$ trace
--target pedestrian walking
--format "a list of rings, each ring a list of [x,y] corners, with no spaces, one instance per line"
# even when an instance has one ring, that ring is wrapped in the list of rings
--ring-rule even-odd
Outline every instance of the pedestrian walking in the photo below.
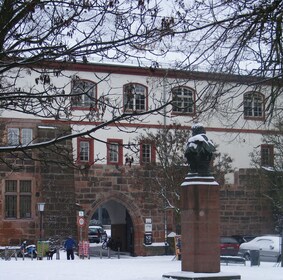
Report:
[[[71,260],[70,259],[74,260],[74,250],[76,246],[76,242],[75,241],[72,237],[73,236],[69,236],[65,242],[64,246],[66,250],[67,256],[67,260]]]

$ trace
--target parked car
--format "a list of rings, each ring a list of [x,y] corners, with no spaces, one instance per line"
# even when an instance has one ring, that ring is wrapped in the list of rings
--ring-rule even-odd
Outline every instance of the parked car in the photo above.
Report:
[[[251,241],[251,240],[255,238],[257,236],[249,235],[232,235],[232,237],[236,239],[238,242],[240,244]]]
[[[238,254],[239,249],[239,245],[238,241],[235,238],[231,237],[227,237],[224,236],[220,237],[220,255],[223,256],[237,256]]]
[[[88,238],[90,243],[99,243],[106,239],[107,239],[107,234],[101,226],[89,226],[88,233]]]
[[[241,243],[239,251],[239,256],[243,256],[246,260],[250,260],[251,258],[251,250],[258,250],[259,252],[259,257],[260,261],[264,261],[279,262],[281,259],[280,247],[281,243],[281,237],[277,236],[269,235],[265,235],[267,236],[263,236],[257,237],[250,241],[245,243]]]

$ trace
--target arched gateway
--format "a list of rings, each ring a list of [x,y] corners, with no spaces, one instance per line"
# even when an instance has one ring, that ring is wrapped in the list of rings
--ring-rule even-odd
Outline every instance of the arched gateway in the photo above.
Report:
[[[105,208],[109,216],[109,220],[111,224],[111,235],[112,239],[119,243],[121,248],[121,251],[128,252],[132,255],[139,255],[143,253],[140,250],[139,246],[135,246],[142,242],[142,237],[138,233],[143,231],[143,222],[141,218],[142,216],[137,206],[133,201],[129,201],[129,198],[125,195],[114,191],[100,197],[99,201],[94,201],[86,212],[86,214],[88,217],[88,223],[90,221],[96,211],[100,208]],[[140,241],[135,243],[135,240],[139,240]]]
[[[164,254],[165,250],[164,242],[165,238],[164,210],[162,202],[158,201],[150,190],[149,186],[142,184],[143,178],[138,178],[133,170],[135,168],[123,167],[117,168],[114,166],[96,166],[91,167],[86,176],[77,177],[76,184],[76,194],[77,202],[85,213],[87,224],[89,224],[94,214],[98,209],[103,208],[107,210],[111,224],[111,236],[115,240],[121,241],[121,250],[128,252],[134,256],[138,256]],[[172,215],[167,210],[166,225],[168,231],[172,230]],[[153,245],[145,244],[145,235],[149,233],[152,237]],[[146,232],[146,224],[149,220],[151,223],[151,232]],[[87,232],[84,232],[85,236],[87,236]]]

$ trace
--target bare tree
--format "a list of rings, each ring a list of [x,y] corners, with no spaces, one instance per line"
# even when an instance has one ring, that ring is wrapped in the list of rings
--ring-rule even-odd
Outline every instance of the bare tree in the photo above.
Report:
[[[233,159],[227,153],[221,154],[221,153],[217,151],[217,149],[219,145],[216,145],[216,151],[214,155],[213,156],[213,161],[212,172],[214,176],[216,181],[221,185],[219,186],[224,186],[225,184],[225,175],[230,173],[234,172],[234,169],[232,167]]]
[[[262,154],[263,152],[260,147],[256,147],[250,156],[255,169],[260,179],[258,181],[257,186],[263,190],[262,195],[269,199],[273,208],[274,220],[278,231],[280,227],[280,233],[283,228],[283,164],[283,128],[281,120],[277,120],[276,124],[275,124],[278,130],[277,134],[267,135],[263,136],[263,143],[270,146],[270,150],[269,154]]]
[[[0,151],[9,152],[44,147],[79,136],[89,135],[114,123],[119,127],[119,122],[124,121],[142,120],[144,116],[157,112],[169,104],[170,100],[163,102],[156,100],[155,105],[147,111],[139,112],[135,111],[129,112],[123,111],[125,104],[120,105],[109,91],[95,98],[90,95],[91,88],[85,88],[81,84],[74,85],[80,78],[76,76],[69,77],[64,71],[68,62],[74,63],[78,62],[86,64],[90,61],[103,61],[107,59],[123,62],[130,57],[139,61],[145,51],[154,44],[161,42],[163,37],[171,36],[169,31],[176,23],[166,17],[166,13],[162,12],[160,3],[151,1],[84,1],[69,0],[63,1],[43,1],[37,0],[25,1],[5,0],[0,2],[0,22],[2,27],[0,33],[0,112],[13,111],[32,116],[66,121],[75,119],[71,108],[74,103],[85,95],[90,99],[88,110],[84,110],[84,115],[80,116],[79,120],[100,121],[98,125],[88,130],[78,132],[74,131],[68,133],[64,131],[55,138],[42,142],[22,144],[15,146],[1,147]],[[69,78],[69,82],[59,85],[53,82],[56,79]],[[107,75],[101,77],[95,76],[98,83],[107,81]],[[65,91],[71,82],[74,89],[72,93]],[[30,81],[29,86],[22,86],[22,81],[28,78]],[[106,112],[110,113],[110,117],[104,117]],[[159,48],[155,53],[160,53]],[[93,111],[94,106],[98,109]]]
[[[267,85],[272,87],[266,99],[266,118],[281,113],[276,101],[281,93],[282,53],[281,39],[282,35],[282,5],[281,1],[205,1],[171,1],[165,6],[163,1],[100,1],[84,0],[46,1],[34,0],[26,1],[4,0],[0,2],[0,21],[1,25],[0,36],[0,110],[10,110],[42,117],[59,119],[63,114],[66,119],[71,119],[70,100],[75,97],[65,92],[65,86],[59,87],[52,82],[52,77],[64,75],[64,66],[59,62],[81,62],[98,61],[103,62],[108,59],[123,62],[130,58],[139,65],[150,64],[152,68],[157,68],[160,63],[173,55],[174,63],[172,67],[179,70],[204,70],[213,73],[214,80],[199,92],[197,98],[198,110],[197,115],[220,112],[219,117],[228,117],[235,113],[230,125],[236,123],[239,113],[243,113],[242,104],[236,104],[234,112],[227,110],[233,103],[235,96],[240,95],[247,85],[256,91]],[[170,100],[164,102],[156,101],[155,106],[149,112],[125,114],[109,96],[105,95],[94,101],[101,108],[112,110],[112,117],[90,131],[85,131],[84,136],[111,123],[117,123],[122,120],[128,121],[157,111],[169,104]],[[229,81],[227,74],[254,74],[258,79],[245,80],[244,85],[235,91],[236,84],[242,84],[242,80],[238,76]],[[22,88],[17,82],[30,74],[35,81],[28,88]],[[91,105],[84,118],[94,117]],[[48,68],[46,61],[58,63]],[[62,139],[82,135],[69,134]],[[187,76],[184,81],[192,78]],[[59,136],[55,141],[62,140]],[[226,86],[222,85],[224,79]]]
[[[157,159],[157,163],[150,163],[146,164],[152,175],[148,177],[148,180],[144,181],[145,177],[139,176],[144,179],[139,184],[144,186],[145,193],[150,190],[151,198],[157,206],[165,212],[169,209],[173,209],[175,214],[175,224],[180,226],[180,200],[181,190],[180,186],[189,170],[184,154],[187,142],[190,136],[190,131],[187,127],[181,126],[179,123],[174,125],[165,127],[155,131],[147,131],[145,135],[139,137],[137,141],[139,143],[151,143],[155,146]],[[234,160],[227,154],[222,154],[218,151],[214,155],[213,165],[211,169],[212,173],[221,186],[224,182],[224,175],[233,171],[231,164]]]
[[[176,64],[180,69],[199,70],[217,73],[229,73],[239,75],[250,75],[262,78],[259,80],[249,81],[245,84],[251,86],[250,90],[259,91],[264,90],[264,84],[268,83],[272,87],[266,98],[266,121],[282,113],[276,101],[282,92],[282,5],[282,1],[254,1],[250,0],[232,1],[215,0],[217,1],[191,1],[187,3],[181,1],[182,7],[177,14],[184,19],[183,29],[174,33],[174,40],[180,43],[173,47],[179,58],[184,58]],[[211,83],[201,97],[203,110],[218,111],[225,108],[231,108],[231,104],[236,96],[243,92],[243,87],[238,91],[234,92],[233,97],[227,93],[233,91],[233,84],[228,88],[220,84]],[[222,111],[227,119],[231,118],[231,114],[238,115],[241,109],[240,103],[238,109],[234,103],[234,112]],[[214,96],[210,101],[206,104],[204,98]],[[231,125],[237,122],[236,116]]]

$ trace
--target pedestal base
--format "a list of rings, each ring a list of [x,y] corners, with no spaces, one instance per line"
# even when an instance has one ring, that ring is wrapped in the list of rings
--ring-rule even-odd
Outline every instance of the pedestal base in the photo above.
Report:
[[[162,277],[165,278],[175,279],[182,280],[206,280],[204,279],[213,280],[237,280],[241,279],[241,276],[239,275],[233,275],[233,274],[218,272],[220,273],[201,273],[187,272],[181,271],[183,272],[174,272],[163,274]]]
[[[182,271],[198,273],[220,273],[220,252],[219,219],[219,185],[214,181],[214,177],[187,176],[182,185],[181,202],[181,225],[182,247]]]

